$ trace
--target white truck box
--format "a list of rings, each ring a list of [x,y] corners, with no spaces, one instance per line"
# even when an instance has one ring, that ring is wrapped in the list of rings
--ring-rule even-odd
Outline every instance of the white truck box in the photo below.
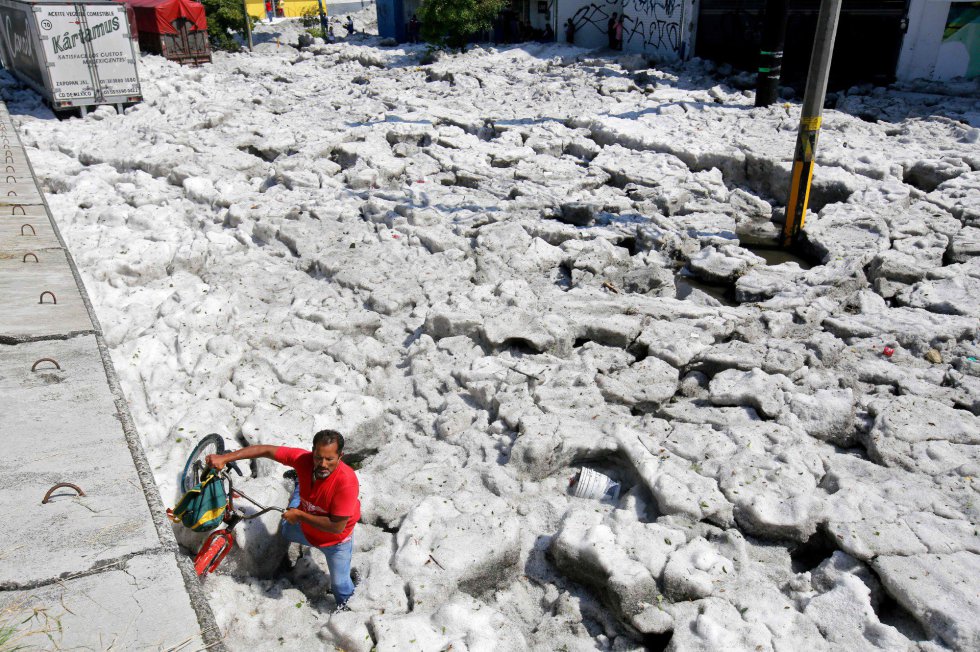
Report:
[[[105,104],[115,105],[119,108],[142,100],[134,47],[130,35],[130,26],[125,5],[111,0],[88,0],[82,4],[47,0],[0,0],[0,60],[5,68],[41,95],[53,109],[62,111],[78,107],[83,116],[89,106]]]

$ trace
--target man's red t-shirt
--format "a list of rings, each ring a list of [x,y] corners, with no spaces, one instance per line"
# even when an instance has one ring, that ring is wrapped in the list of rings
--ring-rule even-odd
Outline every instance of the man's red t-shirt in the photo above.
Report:
[[[326,479],[314,482],[313,475],[313,453],[309,450],[281,446],[276,450],[275,461],[294,468],[297,472],[300,491],[300,510],[316,516],[330,516],[349,517],[344,532],[337,534],[326,532],[301,522],[302,532],[308,541],[315,547],[331,546],[342,542],[350,536],[355,524],[360,519],[359,484],[354,470],[342,461]]]

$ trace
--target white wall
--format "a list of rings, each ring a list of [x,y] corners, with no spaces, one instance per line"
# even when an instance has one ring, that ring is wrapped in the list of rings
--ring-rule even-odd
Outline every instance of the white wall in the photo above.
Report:
[[[613,12],[627,16],[624,28],[624,51],[645,53],[663,59],[676,59],[680,57],[683,43],[688,43],[683,48],[686,58],[691,55],[695,27],[697,20],[696,0],[555,0],[557,4],[557,31],[560,41],[564,42],[564,26],[568,18],[573,18],[577,27],[576,45],[591,48],[608,47],[608,38],[606,32],[607,21]]]
[[[966,62],[958,44],[943,44],[942,39],[951,4],[955,2],[969,2],[973,0],[912,0],[909,11],[909,29],[904,39],[896,74],[899,79],[906,79],[924,78],[938,80],[943,80],[964,74]]]
[[[543,13],[538,11],[539,5],[539,0],[529,0],[529,22],[532,27],[538,29],[544,29],[549,22],[554,30],[553,13],[557,0],[545,0],[547,3],[547,10]]]
[[[683,49],[686,58],[690,55],[693,45],[693,26],[697,21],[697,17],[694,0],[624,0],[621,12],[626,16],[624,43],[624,51],[642,52],[664,60],[675,60],[679,58]],[[686,41],[690,42],[684,47]]]
[[[565,25],[567,20],[572,17],[577,28],[575,40],[575,44],[581,47],[592,48],[607,47],[606,23],[613,12],[621,12],[623,0],[557,0],[557,20],[559,41],[564,43]]]

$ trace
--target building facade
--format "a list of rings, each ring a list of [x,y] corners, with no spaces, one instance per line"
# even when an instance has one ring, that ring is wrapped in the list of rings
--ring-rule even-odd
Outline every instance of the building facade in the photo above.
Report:
[[[936,80],[946,80],[957,77],[975,78],[980,76],[980,2],[965,0],[912,0],[909,7],[908,28],[897,66],[897,78],[902,79],[926,78]]]
[[[766,0],[511,0],[507,13],[532,28],[540,30],[549,22],[558,40],[563,42],[568,19],[576,26],[575,45],[588,48],[608,47],[607,24],[613,13],[624,16],[623,51],[644,54],[655,60],[681,60],[696,56],[751,70],[757,68]],[[977,0],[843,0],[831,74],[831,87],[844,88],[857,83],[888,83],[895,79],[973,77],[980,75],[980,4]],[[783,74],[786,85],[802,85],[807,70],[821,0],[789,0]],[[377,0],[380,34],[405,41],[407,23],[422,0]]]
[[[691,54],[696,36],[697,18],[697,0],[553,0],[556,33],[563,36],[565,23],[571,18],[576,27],[576,45],[584,47],[605,47],[608,43],[607,22],[614,12],[623,18],[623,52],[642,53],[659,60],[687,59]]]
[[[282,17],[298,18],[307,13],[318,13],[319,7],[317,0],[273,0],[274,7],[276,15]],[[323,0],[323,9],[326,15],[333,16],[345,15],[360,10],[370,3],[366,0],[347,0],[341,1]],[[249,15],[260,20],[265,20],[267,16],[266,11],[265,0],[246,0],[246,7]]]

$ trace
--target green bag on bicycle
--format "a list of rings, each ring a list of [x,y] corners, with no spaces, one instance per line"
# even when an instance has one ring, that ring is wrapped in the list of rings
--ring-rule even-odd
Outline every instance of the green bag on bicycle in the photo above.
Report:
[[[228,503],[226,492],[219,472],[214,469],[209,469],[203,480],[186,493],[172,510],[168,510],[168,514],[174,523],[180,522],[186,527],[196,532],[207,532],[221,525]]]

